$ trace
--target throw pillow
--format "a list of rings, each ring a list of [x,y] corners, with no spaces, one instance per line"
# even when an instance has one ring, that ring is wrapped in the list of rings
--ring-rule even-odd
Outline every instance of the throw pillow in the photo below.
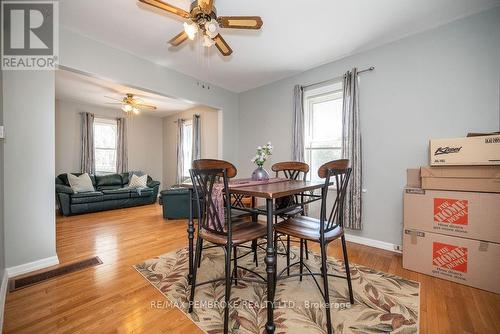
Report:
[[[148,178],[147,174],[140,176],[135,175],[137,174],[133,174],[130,179],[128,187],[129,188],[135,189],[140,188],[146,188],[147,186],[147,182]]]
[[[88,192],[96,191],[95,190],[89,175],[86,173],[82,174],[78,176],[68,173],[67,175],[70,186],[75,193]]]

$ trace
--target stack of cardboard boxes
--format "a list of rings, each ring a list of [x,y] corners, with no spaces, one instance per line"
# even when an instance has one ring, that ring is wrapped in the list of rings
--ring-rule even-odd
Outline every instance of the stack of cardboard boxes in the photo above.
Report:
[[[497,293],[500,293],[500,135],[493,135],[451,139],[430,140],[430,167],[408,170],[407,186],[404,193],[403,264],[404,268]]]

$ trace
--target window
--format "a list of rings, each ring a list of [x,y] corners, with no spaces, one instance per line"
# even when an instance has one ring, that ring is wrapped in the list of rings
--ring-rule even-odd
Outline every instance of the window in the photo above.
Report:
[[[343,128],[342,121],[342,112],[343,98],[342,83],[334,84],[311,90],[305,92],[304,97],[305,127],[305,161],[309,164],[311,172],[308,175],[309,180],[316,181],[320,180],[316,172],[323,163],[333,160],[340,159],[342,155],[341,148]]]
[[[95,169],[97,174],[116,173],[117,163],[117,120],[96,118],[94,120],[94,135],[95,157]]]
[[[183,177],[189,178],[190,176],[189,171],[191,167],[192,155],[192,142],[193,136],[192,125],[192,121],[185,121],[183,125],[183,162],[184,160],[183,167]]]

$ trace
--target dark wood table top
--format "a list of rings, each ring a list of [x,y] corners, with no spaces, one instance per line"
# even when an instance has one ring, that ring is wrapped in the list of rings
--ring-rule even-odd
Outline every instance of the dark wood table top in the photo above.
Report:
[[[323,188],[325,184],[324,182],[315,182],[296,180],[288,180],[288,181],[254,185],[243,186],[240,184],[236,184],[232,188],[230,182],[229,186],[230,192],[236,194],[258,197],[259,198],[273,199],[285,197],[291,195],[298,194],[307,191]],[[180,187],[192,188],[192,183],[183,183]]]

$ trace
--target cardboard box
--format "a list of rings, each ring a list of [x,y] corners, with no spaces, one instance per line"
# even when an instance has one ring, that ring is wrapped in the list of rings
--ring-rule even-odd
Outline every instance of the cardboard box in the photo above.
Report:
[[[421,176],[420,169],[418,168],[414,168],[410,169],[407,169],[407,181],[406,185],[407,187],[416,188],[421,188]]]
[[[493,135],[491,136],[469,137],[464,138],[444,139],[430,139],[430,166],[462,165],[500,165],[500,135]]]
[[[422,189],[441,190],[471,191],[482,192],[500,192],[500,166],[453,166],[449,167],[421,167],[420,171],[422,179]]]
[[[403,239],[403,268],[478,288],[493,292],[500,293],[500,244],[450,236],[410,229],[405,229]]]
[[[404,195],[404,228],[413,229],[442,234],[500,243],[500,194],[494,193],[461,192],[453,191],[437,191],[414,188],[406,188]]]

